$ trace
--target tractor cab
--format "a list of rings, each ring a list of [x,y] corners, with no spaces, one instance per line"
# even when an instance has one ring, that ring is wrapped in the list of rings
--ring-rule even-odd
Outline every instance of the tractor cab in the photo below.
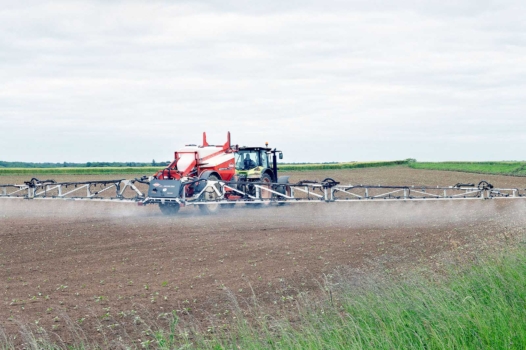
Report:
[[[234,154],[235,162],[236,174],[240,180],[245,179],[251,181],[256,181],[268,179],[272,182],[277,182],[278,178],[277,173],[277,157],[279,154],[279,160],[283,158],[282,152],[268,147],[237,147]],[[272,154],[272,158],[268,156]]]
[[[271,150],[270,148],[256,147],[240,147],[238,151],[235,154],[235,165],[236,171],[248,171],[258,167],[266,168],[270,168],[268,154]]]

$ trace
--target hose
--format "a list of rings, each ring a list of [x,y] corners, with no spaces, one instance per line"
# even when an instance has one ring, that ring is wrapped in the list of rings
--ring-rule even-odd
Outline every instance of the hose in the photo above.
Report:
[[[484,180],[483,180],[479,182],[478,186],[477,186],[479,190],[490,190],[494,188],[494,186],[488,182]]]

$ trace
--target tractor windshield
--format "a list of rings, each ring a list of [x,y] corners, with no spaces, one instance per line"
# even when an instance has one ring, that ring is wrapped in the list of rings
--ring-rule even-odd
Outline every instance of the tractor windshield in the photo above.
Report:
[[[248,170],[252,169],[256,167],[260,164],[259,156],[259,152],[252,150],[253,151],[247,150],[245,151],[240,151],[235,153],[235,157],[236,167],[237,170]]]
[[[266,151],[264,150],[260,150],[261,166],[263,166],[265,168],[269,168],[269,164],[268,155]]]

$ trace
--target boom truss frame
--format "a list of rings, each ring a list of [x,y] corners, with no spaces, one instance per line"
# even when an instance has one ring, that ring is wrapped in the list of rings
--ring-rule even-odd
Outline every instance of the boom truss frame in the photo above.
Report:
[[[14,185],[10,184],[4,185],[0,185],[0,198],[23,199],[51,199],[74,200],[113,201],[114,202],[129,202],[134,203],[144,198],[143,194],[135,185],[136,180],[128,180],[124,179],[76,182],[65,182],[59,183],[52,180],[41,181],[34,178],[22,185]],[[124,192],[129,189],[134,195],[130,196]],[[101,196],[102,192],[106,195]]]
[[[496,199],[526,199],[526,191],[515,188],[496,188],[482,180],[477,186],[473,184],[458,184],[450,187],[359,185],[342,185],[331,179],[320,181],[303,181],[293,184],[254,182],[234,182],[203,180],[206,184],[199,193],[187,198],[183,189],[180,198],[149,198],[135,186],[139,183],[148,184],[143,178],[130,180],[123,179],[76,182],[56,182],[52,180],[41,181],[34,178],[22,185],[0,185],[0,198],[15,199],[39,199],[99,201],[129,203],[136,203],[142,205],[160,203],[177,203],[182,206],[197,205],[231,204],[236,203],[254,204],[271,203],[277,204],[292,203],[341,202],[376,201],[414,201]],[[203,193],[215,191],[217,200],[203,200]],[[181,188],[193,185],[194,181],[181,184]]]

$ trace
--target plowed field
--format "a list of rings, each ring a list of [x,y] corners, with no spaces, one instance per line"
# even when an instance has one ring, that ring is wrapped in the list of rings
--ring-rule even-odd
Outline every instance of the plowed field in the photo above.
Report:
[[[200,215],[196,208],[183,208],[176,217],[163,217],[156,207],[138,207],[131,204],[89,203],[0,199],[0,325],[10,337],[19,336],[20,325],[30,325],[36,333],[40,327],[50,333],[57,333],[67,342],[72,329],[78,327],[88,339],[115,333],[135,339],[149,336],[141,332],[139,316],[155,322],[161,314],[175,310],[182,316],[202,324],[227,322],[235,299],[243,309],[255,294],[259,302],[277,310],[288,306],[298,292],[318,292],[324,275],[331,274],[339,267],[372,271],[376,269],[393,271],[397,274],[416,266],[440,267],[457,252],[468,258],[478,251],[500,244],[525,233],[526,199],[510,200],[378,203],[334,203],[300,204],[254,209],[241,206],[209,216]],[[291,180],[334,178],[344,183],[395,185],[450,185],[460,182],[477,182],[484,179],[499,187],[526,188],[525,178],[408,169],[404,166],[351,170],[293,173]],[[108,176],[61,176],[55,180],[101,179]],[[20,177],[0,177],[0,183],[18,183],[28,179]]]

